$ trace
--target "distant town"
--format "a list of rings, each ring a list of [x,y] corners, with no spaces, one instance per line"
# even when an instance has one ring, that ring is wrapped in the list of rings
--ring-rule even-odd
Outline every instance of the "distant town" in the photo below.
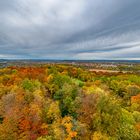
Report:
[[[88,71],[99,72],[107,72],[111,73],[122,72],[124,73],[129,72],[131,73],[132,72],[140,73],[140,61],[134,61],[116,60],[83,60],[36,60],[38,59],[32,60],[9,60],[1,59],[0,62],[0,68],[2,68],[14,66],[20,67],[27,66],[40,66],[46,64],[51,64],[49,65],[58,64],[71,65],[84,68],[90,70]]]

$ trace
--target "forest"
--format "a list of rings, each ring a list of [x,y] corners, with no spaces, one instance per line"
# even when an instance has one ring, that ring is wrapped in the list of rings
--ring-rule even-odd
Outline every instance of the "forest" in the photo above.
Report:
[[[90,71],[88,69],[62,64],[45,64],[40,66],[11,66],[0,69],[0,140],[140,140],[140,75],[137,73],[104,73],[100,72],[98,73]]]

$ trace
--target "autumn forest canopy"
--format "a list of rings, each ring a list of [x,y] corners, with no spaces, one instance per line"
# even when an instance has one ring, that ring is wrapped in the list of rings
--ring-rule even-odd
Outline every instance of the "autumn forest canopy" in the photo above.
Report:
[[[45,64],[40,66],[13,66],[2,68],[0,70],[0,140],[139,140],[140,138],[140,75],[136,73],[124,73],[120,72],[116,73],[101,73],[91,72],[87,69],[70,65],[58,64]]]

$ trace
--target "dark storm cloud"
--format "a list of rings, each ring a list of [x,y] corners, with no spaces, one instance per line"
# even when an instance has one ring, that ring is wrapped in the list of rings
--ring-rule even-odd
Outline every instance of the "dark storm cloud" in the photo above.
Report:
[[[87,0],[70,0],[72,1],[64,0],[0,0],[0,58],[40,58],[63,59],[140,59],[140,38],[139,40],[140,32],[140,0]]]

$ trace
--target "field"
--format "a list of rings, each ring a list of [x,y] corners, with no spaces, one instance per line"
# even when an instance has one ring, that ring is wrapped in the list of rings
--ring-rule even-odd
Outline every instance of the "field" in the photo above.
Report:
[[[42,62],[2,62],[0,70],[0,140],[139,140],[140,138],[140,75],[139,71],[140,67],[139,63],[111,63],[103,64],[105,63],[69,62],[46,63]]]

